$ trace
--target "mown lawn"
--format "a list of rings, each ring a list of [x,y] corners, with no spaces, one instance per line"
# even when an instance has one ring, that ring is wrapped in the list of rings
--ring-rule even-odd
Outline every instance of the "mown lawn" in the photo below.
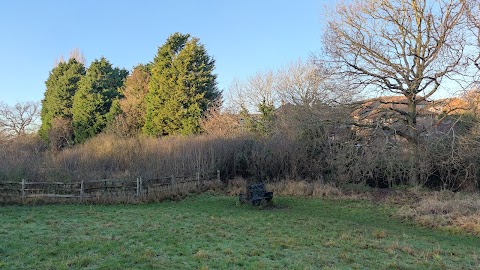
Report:
[[[60,205],[0,207],[0,269],[240,269],[480,269],[480,238],[417,227],[390,218],[390,210],[364,202],[295,198],[275,198],[275,207],[255,208],[237,205],[234,197],[203,195],[188,198],[179,202],[168,202],[140,205]]]

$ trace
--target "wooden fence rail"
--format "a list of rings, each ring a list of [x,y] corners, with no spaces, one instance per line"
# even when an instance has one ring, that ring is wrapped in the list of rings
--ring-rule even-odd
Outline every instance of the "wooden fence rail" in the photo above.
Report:
[[[108,196],[117,196],[142,198],[152,193],[156,192],[169,191],[189,185],[197,188],[201,188],[203,184],[209,181],[220,181],[220,170],[213,174],[201,174],[197,172],[195,175],[181,176],[171,176],[148,179],[143,179],[138,176],[135,180],[129,179],[108,179],[74,182],[39,182],[27,181],[24,179],[20,182],[4,181],[0,181],[0,198],[22,198],[20,199],[44,197],[53,198],[74,198],[81,199]]]

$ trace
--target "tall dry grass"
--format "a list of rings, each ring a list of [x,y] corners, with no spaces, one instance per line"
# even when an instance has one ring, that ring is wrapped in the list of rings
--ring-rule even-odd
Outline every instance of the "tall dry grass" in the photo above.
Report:
[[[207,174],[214,172],[234,154],[237,142],[233,140],[216,138],[205,136],[153,138],[146,137],[132,138],[125,138],[112,135],[102,134],[83,144],[70,149],[66,149],[60,152],[47,154],[45,158],[45,173],[48,178],[56,178],[56,173],[61,178],[67,178],[73,181],[84,179],[127,178],[141,177],[147,179],[173,175],[178,176],[184,175]]]
[[[455,193],[447,190],[439,192],[421,192],[421,194],[417,194],[418,201],[413,203],[407,204],[403,206],[397,211],[396,216],[405,219],[410,219],[424,226],[445,228],[453,230],[462,230],[476,235],[480,235],[480,199],[478,194],[460,193]]]
[[[329,138],[332,126],[312,125],[292,128],[279,128],[273,135],[258,137],[246,134],[227,136],[218,135],[174,136],[160,138],[142,137],[128,138],[113,134],[101,134],[80,145],[58,151],[49,149],[36,137],[26,137],[0,142],[0,180],[20,181],[24,179],[31,181],[69,181],[92,180],[110,178],[132,178],[141,177],[145,179],[174,175],[193,175],[197,173],[206,174],[221,170],[222,180],[227,181],[236,177],[242,177],[257,182],[280,182],[292,179],[331,184],[336,186],[353,183],[379,187],[389,188],[410,183],[411,160],[408,148],[401,142],[386,145],[385,140],[365,142],[347,132],[345,136],[337,136],[335,140]],[[430,139],[421,143],[421,157],[417,166],[422,184],[434,189],[467,190],[480,190],[480,161],[478,136],[472,135],[457,137],[447,136]]]
[[[30,135],[26,135],[13,138],[0,140],[0,181],[21,181],[22,178],[34,179],[39,177],[40,169],[43,164],[47,148],[38,136]]]
[[[369,194],[361,192],[355,192],[339,187],[332,183],[323,183],[318,181],[295,180],[291,179],[289,180],[283,180],[275,182],[271,182],[267,183],[266,188],[269,191],[273,191],[275,196],[279,195],[286,196],[298,196],[319,198],[338,199],[348,199],[355,200],[368,198]],[[230,181],[226,187],[227,194],[236,196],[240,193],[244,193],[247,185],[255,183],[255,181],[238,177],[236,177]]]

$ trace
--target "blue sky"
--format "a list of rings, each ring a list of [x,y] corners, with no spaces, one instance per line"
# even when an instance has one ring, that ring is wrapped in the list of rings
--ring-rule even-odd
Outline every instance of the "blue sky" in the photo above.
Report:
[[[306,58],[313,52],[319,51],[321,47],[322,15],[325,5],[331,5],[333,1],[323,0],[287,0],[190,1],[127,1],[123,0],[111,1],[51,1],[1,0],[0,8],[0,100],[12,104],[18,101],[38,101],[43,98],[46,80],[55,60],[62,55],[67,56],[72,49],[79,48],[84,54],[88,63],[104,55],[113,65],[130,69],[138,63],[146,63],[152,61],[158,49],[165,41],[170,34],[175,32],[188,33],[199,38],[216,61],[216,71],[220,88],[226,90],[234,78],[242,79],[259,71],[278,68],[300,58]]]

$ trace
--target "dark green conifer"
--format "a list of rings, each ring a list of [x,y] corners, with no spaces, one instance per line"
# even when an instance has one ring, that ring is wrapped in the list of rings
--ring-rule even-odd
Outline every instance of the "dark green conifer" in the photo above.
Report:
[[[215,61],[207,53],[205,48],[198,39],[186,34],[175,33],[169,37],[165,44],[160,47],[153,63],[149,85],[149,92],[146,97],[146,116],[143,130],[145,134],[156,136],[175,134],[194,134],[201,132],[200,121],[204,113],[221,94],[217,88],[216,77],[213,73]]]
[[[117,68],[113,68],[108,60],[103,57],[99,60],[93,61],[87,70],[85,75],[79,83],[79,89],[74,97],[73,108],[73,126],[75,142],[80,143],[101,132],[114,117],[112,114],[118,112],[118,106],[112,106],[112,104],[116,104],[115,100],[118,100],[120,96],[119,87],[121,87],[125,78],[128,74],[126,70]],[[111,111],[113,107],[115,112]]]

